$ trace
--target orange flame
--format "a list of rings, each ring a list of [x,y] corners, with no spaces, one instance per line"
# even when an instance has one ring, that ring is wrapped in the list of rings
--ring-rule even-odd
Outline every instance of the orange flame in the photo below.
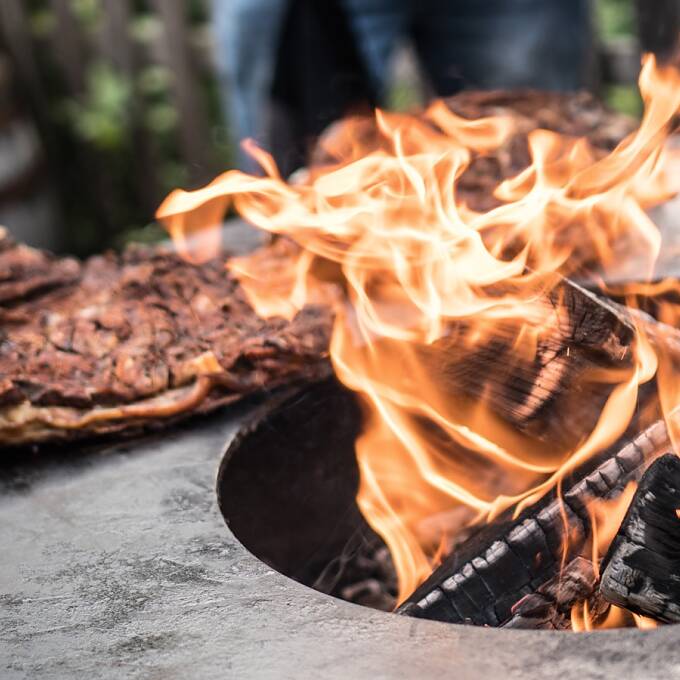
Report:
[[[603,557],[623,520],[637,487],[636,482],[630,482],[618,497],[611,500],[597,500],[591,503],[588,508],[591,520],[592,531],[591,542],[591,557],[594,571],[598,579],[600,575],[600,561]]]
[[[588,507],[591,523],[591,559],[595,576],[599,581],[600,575],[600,563],[622,522],[637,487],[636,482],[630,482],[620,495],[610,500],[594,500]],[[572,630],[578,632],[619,627],[629,625],[632,620],[630,613],[616,606],[608,606],[605,612],[597,616],[591,611],[588,601],[579,601],[572,606],[571,613]]]
[[[211,254],[215,225],[230,202],[247,221],[271,233],[288,236],[266,252],[228,262],[260,314],[290,317],[310,301],[332,304],[336,313],[330,353],[338,378],[361,395],[366,408],[365,427],[355,446],[362,479],[357,501],[366,519],[388,544],[398,572],[400,600],[410,593],[431,571],[433,562],[463,527],[538,498],[575,467],[616,440],[626,428],[634,412],[639,385],[655,376],[660,359],[640,333],[629,371],[603,371],[590,379],[611,389],[591,429],[578,434],[569,445],[547,447],[499,418],[489,397],[495,386],[471,358],[501,335],[504,343],[495,352],[506,366],[533,364],[540,344],[565,323],[558,305],[546,304],[546,296],[559,285],[561,275],[597,265],[604,274],[619,256],[620,243],[633,243],[650,273],[660,248],[660,234],[644,209],[663,201],[679,189],[668,169],[675,158],[664,144],[672,118],[680,107],[680,76],[648,57],[644,62],[639,85],[647,108],[638,130],[604,158],[585,141],[538,129],[528,136],[532,165],[495,189],[500,206],[479,214],[457,197],[457,182],[474,157],[498,150],[514,133],[513,121],[499,116],[472,121],[455,116],[442,101],[432,104],[421,118],[376,111],[374,137],[367,141],[362,122],[348,121],[345,127],[346,156],[335,165],[310,170],[300,184],[285,183],[268,153],[249,145],[266,175],[257,178],[232,169],[196,192],[174,191],[157,211],[183,254],[197,261]],[[450,375],[469,368],[480,382],[477,397],[453,389]],[[668,410],[680,401],[660,373]],[[587,604],[574,614],[574,625],[587,628]]]

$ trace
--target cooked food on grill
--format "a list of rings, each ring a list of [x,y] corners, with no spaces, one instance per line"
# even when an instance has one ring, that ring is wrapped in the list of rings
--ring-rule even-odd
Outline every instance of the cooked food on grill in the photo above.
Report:
[[[198,266],[187,262],[169,248],[131,248],[120,255],[104,254],[82,262],[50,255],[13,242],[5,231],[0,236],[0,444],[18,444],[126,431],[175,422],[179,417],[208,411],[248,395],[296,381],[317,378],[331,371],[327,355],[331,324],[331,310],[319,305],[308,306],[290,321],[279,318],[262,319],[253,311],[236,279],[225,269],[223,256]],[[493,187],[530,164],[526,134],[540,127],[575,136],[586,135],[596,149],[610,149],[634,127],[627,117],[611,113],[587,94],[572,96],[525,91],[516,92],[466,92],[445,101],[453,113],[472,119],[494,115],[510,116],[517,132],[498,150],[475,157],[457,188],[471,207],[480,211],[496,203]],[[343,157],[345,123],[338,123],[321,139],[311,169]],[[278,242],[264,250],[262,259],[284,260],[295,246]]]
[[[133,429],[173,421],[185,414],[208,411],[256,392],[298,380],[319,377],[330,371],[326,357],[331,312],[321,307],[307,307],[292,320],[259,318],[248,304],[237,282],[225,270],[222,257],[196,267],[169,250],[133,248],[120,255],[109,254],[93,257],[84,262],[53,257],[12,242],[5,233],[0,244],[0,317],[3,326],[0,341],[0,443],[18,444]]]

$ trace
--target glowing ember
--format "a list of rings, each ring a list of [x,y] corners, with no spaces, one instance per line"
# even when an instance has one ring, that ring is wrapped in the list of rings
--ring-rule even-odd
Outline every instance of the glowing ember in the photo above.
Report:
[[[583,380],[608,390],[590,425],[567,440],[549,444],[498,417],[492,400],[493,380],[479,369],[477,398],[451,390],[441,358],[463,367],[480,348],[496,353],[507,366],[532,366],[565,320],[560,306],[550,302],[564,275],[596,270],[604,276],[621,259],[622,245],[644,259],[644,270],[651,275],[660,244],[659,232],[644,210],[671,197],[680,187],[670,168],[678,159],[664,145],[672,119],[680,107],[680,76],[671,68],[658,68],[651,57],[645,59],[639,83],[646,107],[639,129],[605,157],[583,140],[539,129],[528,135],[532,165],[494,189],[500,206],[480,214],[459,199],[456,185],[473,158],[496,151],[514,132],[512,119],[463,120],[437,101],[420,118],[376,111],[377,140],[365,141],[360,121],[346,122],[347,156],[335,165],[310,170],[301,183],[289,184],[280,178],[270,156],[249,144],[266,175],[261,178],[230,170],[197,192],[173,191],[158,211],[182,252],[195,260],[212,253],[220,221],[230,202],[245,219],[264,230],[291,238],[277,242],[280,257],[275,261],[258,253],[228,262],[260,314],[291,316],[309,302],[326,302],[336,310],[331,355],[337,377],[363,397],[366,425],[355,447],[362,479],[357,501],[367,520],[387,543],[398,571],[400,600],[425,579],[464,526],[493,517],[511,507],[521,508],[557,485],[564,475],[615,441],[627,428],[636,407],[639,386],[657,376],[662,406],[667,412],[679,403],[677,371],[669,357],[658,354],[638,331],[629,370],[603,368]],[[631,494],[627,491],[614,508],[593,507],[593,565],[597,564],[617,528]],[[603,620],[594,624],[586,601],[572,609],[572,628],[582,630],[632,622],[612,608]],[[560,377],[538,372],[533,390],[546,389]],[[534,415],[526,404],[517,418]],[[679,308],[663,312],[669,319]]]

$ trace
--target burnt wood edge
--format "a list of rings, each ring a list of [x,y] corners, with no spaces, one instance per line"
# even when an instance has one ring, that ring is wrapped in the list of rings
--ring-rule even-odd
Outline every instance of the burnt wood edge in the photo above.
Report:
[[[599,466],[572,485],[559,497],[553,492],[523,512],[518,519],[488,526],[470,539],[446,559],[433,573],[397,610],[400,614],[457,623],[470,623],[478,625],[500,626],[512,617],[514,605],[523,598],[535,592],[555,575],[560,566],[570,561],[582,551],[590,534],[590,519],[587,509],[589,502],[596,498],[603,499],[616,498],[630,481],[639,479],[647,463],[670,444],[665,422],[661,419],[608,456]],[[569,549],[564,549],[565,535],[569,537]]]
[[[596,617],[606,610],[606,604],[596,594],[598,580],[592,561],[582,556],[578,556],[559,570],[554,577],[538,588],[535,592],[524,597],[513,606],[511,618],[503,624],[503,628],[527,629],[568,630],[572,628],[571,613],[573,606],[580,602],[589,601],[591,615]]]
[[[627,343],[633,342],[636,327],[644,332],[654,347],[666,350],[671,356],[680,358],[680,330],[661,322],[648,312],[641,309],[632,308],[622,304],[623,296],[618,298],[609,296],[606,292],[596,287],[581,284],[566,278],[562,278],[563,287],[573,296],[579,296],[597,304],[591,309],[599,309],[603,313],[608,313],[610,319],[618,322],[625,331]]]
[[[605,599],[613,604],[626,608],[634,612],[663,622],[674,623],[680,622],[680,519],[677,514],[680,504],[680,458],[674,454],[666,454],[654,462],[644,474],[627,512],[603,562],[600,590]]]

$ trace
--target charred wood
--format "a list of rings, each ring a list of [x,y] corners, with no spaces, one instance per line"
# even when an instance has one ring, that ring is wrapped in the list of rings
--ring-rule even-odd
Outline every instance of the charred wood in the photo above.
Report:
[[[472,402],[484,399],[493,413],[516,430],[538,441],[548,442],[557,450],[572,448],[584,433],[593,429],[601,408],[612,390],[611,382],[593,380],[591,376],[600,369],[631,371],[634,358],[635,327],[625,310],[587,291],[567,279],[561,279],[539,298],[553,321],[537,338],[535,351],[524,356],[517,349],[518,336],[521,331],[522,320],[504,323],[494,322],[486,340],[471,345],[469,338],[479,329],[464,322],[454,324],[444,338],[422,350],[422,359],[426,368],[448,394],[463,395]]]
[[[529,594],[517,602],[512,609],[512,617],[503,624],[503,628],[530,629],[571,630],[571,610],[578,602],[594,601],[598,583],[598,579],[591,560],[578,556],[566,565],[551,579],[537,589],[535,593]],[[596,617],[601,604],[598,600],[591,610]]]
[[[527,596],[535,594],[559,572],[560,566],[571,561],[582,552],[590,533],[590,519],[587,507],[592,500],[615,498],[630,481],[639,479],[647,463],[669,444],[667,429],[663,421],[658,421],[621,448],[611,454],[591,472],[565,490],[560,498],[553,494],[524,511],[517,520],[488,526],[455,550],[399,608],[401,614],[458,623],[470,623],[478,625],[501,626],[512,618],[516,604]]]
[[[453,326],[444,338],[423,350],[423,361],[452,394],[462,394],[473,401],[485,398],[491,411],[518,431],[557,449],[569,449],[594,427],[601,410],[612,389],[612,383],[591,379],[601,369],[624,372],[632,368],[634,361],[634,346],[638,331],[644,335],[658,353],[680,364],[680,331],[657,320],[642,310],[632,309],[590,292],[568,279],[563,278],[543,298],[543,303],[554,311],[555,323],[538,336],[534,355],[524,358],[516,350],[518,323],[494,323],[490,339],[471,347],[466,337],[472,329],[462,322]],[[641,393],[641,404],[654,400],[654,396]]]
[[[680,520],[677,513],[680,506],[680,458],[673,454],[667,454],[654,462],[643,476],[626,515],[616,536],[612,542],[604,561],[600,589],[606,600],[636,613],[662,621],[671,623],[680,622]]]

